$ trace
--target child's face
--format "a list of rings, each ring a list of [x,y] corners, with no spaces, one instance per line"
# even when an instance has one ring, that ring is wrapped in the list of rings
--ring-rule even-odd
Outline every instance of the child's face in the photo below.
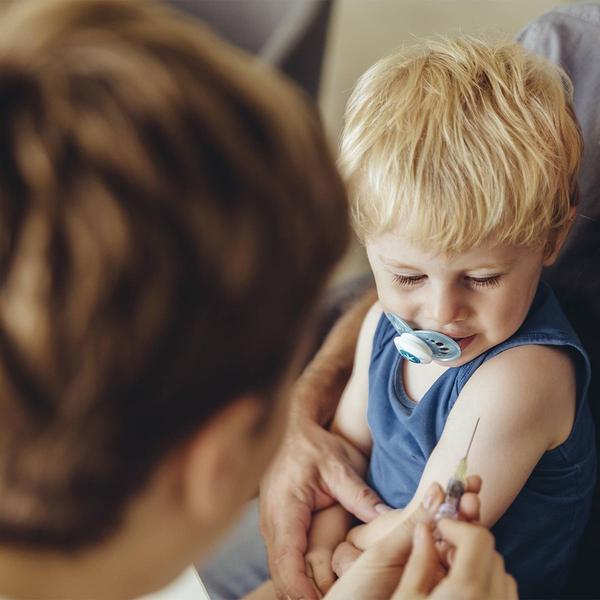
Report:
[[[442,363],[448,366],[457,366],[465,363],[511,336],[524,321],[536,291],[544,261],[543,250],[504,245],[488,244],[454,256],[422,251],[398,231],[374,237],[367,244],[367,252],[377,285],[379,299],[385,310],[395,313],[417,329],[436,330],[453,338],[460,344],[462,355],[457,361]]]

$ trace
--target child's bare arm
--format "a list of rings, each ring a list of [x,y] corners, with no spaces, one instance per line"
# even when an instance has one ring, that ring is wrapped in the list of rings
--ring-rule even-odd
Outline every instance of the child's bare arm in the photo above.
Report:
[[[460,459],[464,454],[476,420],[480,418],[477,434],[469,455],[469,472],[481,475],[484,485],[481,494],[481,522],[487,526],[492,526],[512,503],[544,452],[561,444],[567,438],[572,427],[575,411],[575,376],[572,362],[565,352],[547,346],[527,345],[507,350],[482,365],[466,384],[450,414],[440,441],[429,458],[415,496],[403,511],[394,511],[350,532],[348,540],[361,549],[368,548],[400,520],[408,517],[421,501],[424,492],[432,481],[445,482],[451,477]]]
[[[347,385],[343,393],[332,423],[331,430],[349,443],[347,451],[352,452],[352,448],[357,449],[365,458],[370,455],[372,440],[367,421],[368,387],[368,375],[374,334],[382,312],[379,302],[375,302],[369,310],[363,322],[358,339],[353,370]],[[367,461],[363,460],[359,473],[366,472]]]
[[[353,520],[353,516],[340,505],[336,504],[317,513],[313,518],[308,540],[308,551],[305,557],[308,576],[312,579],[321,593],[325,594],[335,582],[335,578],[332,565],[332,559],[335,548],[344,540]]]

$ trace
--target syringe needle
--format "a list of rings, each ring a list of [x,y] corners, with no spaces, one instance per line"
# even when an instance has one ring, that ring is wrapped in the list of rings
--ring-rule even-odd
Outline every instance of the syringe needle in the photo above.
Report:
[[[466,453],[462,459],[458,463],[454,476],[450,478],[447,485],[445,499],[441,506],[440,506],[436,515],[436,520],[443,518],[457,518],[459,509],[460,500],[464,492],[466,483],[467,459],[480,419],[479,417],[475,424]]]
[[[480,417],[478,417],[471,437],[469,443],[465,456],[465,458],[467,458],[470,451],[471,446],[480,420]]]

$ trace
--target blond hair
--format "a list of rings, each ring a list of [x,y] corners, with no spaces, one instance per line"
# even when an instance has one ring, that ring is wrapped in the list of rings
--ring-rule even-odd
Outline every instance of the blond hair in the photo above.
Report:
[[[461,252],[490,240],[523,246],[543,245],[567,222],[571,205],[575,202],[576,180],[582,149],[581,134],[572,109],[572,85],[563,70],[544,59],[530,54],[515,42],[488,43],[465,37],[455,40],[442,39],[384,58],[371,67],[360,79],[348,103],[339,164],[349,186],[355,230],[361,240],[401,227],[412,240],[444,252]]]

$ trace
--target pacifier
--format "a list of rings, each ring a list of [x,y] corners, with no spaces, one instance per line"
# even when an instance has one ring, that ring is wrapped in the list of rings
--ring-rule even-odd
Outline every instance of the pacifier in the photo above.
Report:
[[[393,313],[385,313],[388,319],[399,335],[393,339],[395,346],[402,357],[416,364],[429,364],[434,360],[442,362],[454,361],[461,356],[460,346],[451,338],[438,332],[427,330],[414,330],[403,320]]]

